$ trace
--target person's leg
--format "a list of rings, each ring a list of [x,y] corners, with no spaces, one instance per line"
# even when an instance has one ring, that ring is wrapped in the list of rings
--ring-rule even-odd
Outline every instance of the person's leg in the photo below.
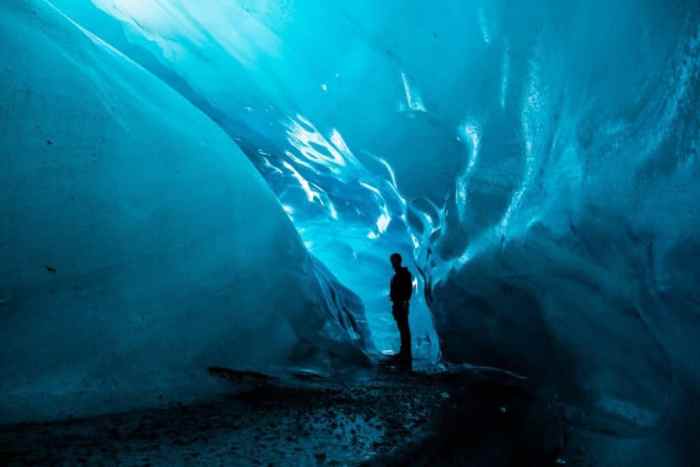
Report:
[[[405,310],[405,329],[406,349],[407,351],[406,356],[409,369],[412,365],[412,338],[410,329],[409,314],[409,305],[407,302]]]
[[[396,359],[400,360],[404,354],[402,354],[403,348],[403,334],[401,316],[401,311],[399,303],[392,303],[392,314],[401,337],[401,343],[402,347],[400,348],[399,353],[394,356]]]
[[[400,360],[403,366],[410,369],[412,362],[411,336],[408,316],[408,305],[404,305],[399,313],[399,318],[397,321],[399,328],[401,340],[400,354]]]

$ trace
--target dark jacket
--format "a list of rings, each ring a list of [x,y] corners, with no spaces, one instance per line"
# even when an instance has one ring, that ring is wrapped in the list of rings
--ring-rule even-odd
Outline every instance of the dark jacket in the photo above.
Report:
[[[398,302],[409,301],[411,297],[413,288],[412,281],[412,276],[408,269],[404,267],[401,267],[394,275],[391,280],[390,289],[390,295],[391,301],[395,303]]]

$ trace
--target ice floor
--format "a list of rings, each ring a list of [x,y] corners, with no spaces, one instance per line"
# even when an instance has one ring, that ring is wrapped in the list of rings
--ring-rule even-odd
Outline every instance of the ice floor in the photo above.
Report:
[[[543,466],[562,462],[568,446],[564,444],[566,428],[550,409],[541,410],[542,404],[521,381],[502,375],[489,376],[476,371],[407,375],[379,371],[345,384],[327,381],[277,382],[262,379],[249,381],[245,390],[239,391],[241,380],[233,381],[231,395],[202,403],[59,422],[6,426],[0,429],[0,456],[6,465],[117,465],[126,466],[231,465],[459,465],[490,466],[533,465],[513,462],[537,460]],[[586,465],[573,455],[568,465]],[[531,419],[535,407],[538,415],[536,420]]]

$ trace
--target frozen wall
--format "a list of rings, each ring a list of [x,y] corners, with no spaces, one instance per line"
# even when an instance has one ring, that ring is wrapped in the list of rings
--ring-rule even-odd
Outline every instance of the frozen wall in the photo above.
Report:
[[[406,223],[407,201],[398,190],[383,150],[381,156],[367,151],[364,138],[358,146],[345,138],[346,132],[354,132],[373,116],[357,108],[348,108],[349,122],[325,115],[326,107],[345,106],[338,96],[357,101],[358,106],[366,99],[391,99],[387,109],[375,108],[382,117],[392,117],[405,99],[400,73],[377,57],[384,73],[376,77],[384,87],[399,85],[400,94],[385,96],[379,92],[365,93],[354,85],[364,79],[366,55],[375,53],[363,35],[354,35],[352,24],[344,20],[345,13],[324,2],[150,2],[96,1],[93,9],[85,2],[62,0],[56,3],[69,15],[154,73],[210,116],[240,146],[271,185],[307,246],[340,280],[362,298],[373,342],[381,352],[398,351],[398,334],[389,308],[388,285],[392,271],[387,257],[396,250],[402,252],[417,279],[415,284],[420,291],[425,286],[421,274],[412,259],[414,246]],[[412,309],[414,353],[423,365],[437,361],[439,348],[429,311],[421,293],[416,293]],[[355,47],[361,68],[352,60],[344,61],[334,56],[337,50]],[[332,33],[322,45],[317,39],[318,34]],[[396,139],[403,133],[398,129],[385,135]],[[406,106],[406,122],[414,111]]]
[[[698,388],[696,305],[698,214],[694,181],[698,171],[698,3],[693,1],[539,2],[458,1],[435,5],[422,2],[269,2],[265,1],[140,3],[98,0],[99,11],[119,20],[125,28],[107,30],[99,13],[73,8],[72,14],[96,28],[212,116],[240,144],[276,192],[309,247],[365,299],[377,336],[390,336],[390,327],[382,327],[383,302],[372,288],[387,274],[382,257],[395,248],[413,252],[414,271],[421,270],[445,359],[503,366],[526,374],[580,409],[581,424],[634,437],[646,434],[661,443],[682,444],[684,438],[669,435],[685,423],[676,417]],[[622,456],[634,466],[632,451],[655,461],[683,465],[678,450],[639,451],[640,441],[629,441]],[[422,320],[429,340],[432,321]]]
[[[537,1],[466,0],[441,2],[360,0],[348,2],[242,0],[227,2],[209,1],[55,0],[55,4],[70,17],[137,62],[203,112],[241,148],[269,184],[309,250],[364,300],[374,341],[382,351],[397,345],[386,302],[387,254],[396,249],[405,253],[424,294],[415,302],[412,322],[426,361],[438,357],[436,330],[446,360],[502,366],[524,373],[549,392],[559,394],[573,409],[572,417],[585,427],[623,437],[606,455],[612,465],[685,465],[698,418],[691,408],[700,384],[697,314],[698,192],[698,114],[700,51],[700,6],[695,0]]]
[[[201,396],[217,390],[205,371],[212,365],[273,371],[296,366],[328,371],[363,362],[370,344],[362,305],[354,294],[338,284],[331,273],[307,254],[296,232],[264,180],[228,136],[180,95],[45,1],[9,1],[0,5],[0,40],[4,54],[0,80],[0,220],[0,422],[53,418],[119,410]]]
[[[432,307],[446,358],[507,367],[552,385],[552,390],[581,410],[575,416],[584,426],[631,437],[605,451],[599,465],[692,465],[692,438],[698,434],[697,414],[689,408],[699,393],[700,370],[693,356],[698,353],[697,265],[690,259],[697,255],[700,213],[697,207],[698,145],[700,126],[697,110],[700,87],[700,5],[696,2],[622,2],[564,5],[546,2],[539,8],[509,8],[502,12],[484,9],[484,60],[479,73],[489,79],[480,86],[482,95],[472,100],[461,126],[468,147],[468,164],[457,179],[453,209],[455,215],[434,248],[442,253],[435,261]]]

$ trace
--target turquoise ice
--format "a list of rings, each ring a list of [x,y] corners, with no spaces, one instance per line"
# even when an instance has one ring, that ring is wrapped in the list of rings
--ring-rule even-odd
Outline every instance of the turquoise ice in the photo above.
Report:
[[[580,423],[633,437],[654,436],[670,445],[683,442],[695,426],[680,417],[700,394],[698,293],[700,245],[699,183],[700,7],[696,1],[620,0],[514,2],[502,0],[419,1],[123,0],[11,0],[2,6],[2,45],[12,51],[1,68],[2,144],[0,207],[5,224],[0,241],[1,336],[14,355],[0,357],[12,378],[2,378],[2,392],[45,393],[58,378],[42,379],[57,357],[50,346],[30,358],[39,365],[27,373],[26,364],[14,358],[28,338],[91,335],[72,346],[65,382],[82,391],[81,378],[117,364],[112,359],[163,351],[177,376],[185,369],[170,352],[177,341],[193,361],[203,355],[234,365],[289,367],[291,350],[309,346],[303,364],[331,371],[367,355],[397,351],[398,339],[387,302],[390,252],[401,251],[417,279],[413,307],[414,353],[425,366],[443,361],[503,367],[525,375],[578,410]],[[289,295],[251,288],[249,297],[219,295],[232,284],[255,279],[257,273],[287,287]],[[110,391],[130,390],[159,360],[155,356],[141,368],[125,368]],[[146,352],[142,334],[151,324],[160,326],[162,340]],[[80,293],[61,274],[83,274],[92,289]],[[74,319],[50,318],[72,300],[81,299]],[[87,305],[109,303],[123,322],[103,317]],[[180,331],[194,323],[197,342],[179,342]],[[629,441],[625,458],[630,460],[642,441]]]

